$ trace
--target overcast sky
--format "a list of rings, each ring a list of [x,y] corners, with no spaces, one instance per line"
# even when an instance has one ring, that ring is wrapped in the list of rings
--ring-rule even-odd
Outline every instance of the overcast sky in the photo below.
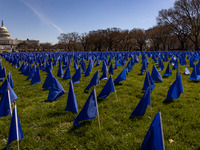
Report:
[[[158,15],[158,11],[162,9],[167,9],[173,6],[174,0],[1,0],[0,11],[0,20],[4,20],[4,24],[7,28],[12,38],[16,38],[24,40],[28,38],[33,39],[40,40],[40,42],[49,42],[53,44],[58,43],[57,37],[62,33],[76,32],[80,33],[84,33],[92,30],[103,29],[114,27],[130,30],[134,28],[138,28],[147,29],[156,25],[156,18]]]

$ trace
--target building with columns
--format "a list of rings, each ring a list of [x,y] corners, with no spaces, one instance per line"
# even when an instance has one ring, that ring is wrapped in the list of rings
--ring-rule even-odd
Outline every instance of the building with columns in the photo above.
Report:
[[[30,39],[25,40],[11,39],[10,35],[7,29],[4,25],[3,21],[2,19],[2,24],[0,28],[0,52],[5,51],[10,51],[15,50],[17,49],[17,45],[24,42],[31,45],[32,44],[39,45],[39,40],[28,40]]]

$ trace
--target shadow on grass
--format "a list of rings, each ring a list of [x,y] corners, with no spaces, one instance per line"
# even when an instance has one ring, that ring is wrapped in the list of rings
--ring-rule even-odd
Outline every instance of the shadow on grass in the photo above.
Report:
[[[90,125],[89,126],[91,125],[91,121],[89,120],[85,120],[87,121],[82,121],[78,124],[81,124],[78,126],[73,126],[69,129],[68,133],[71,133],[77,130],[78,129],[80,129],[84,127],[84,129],[86,125]],[[81,130],[81,134],[85,134],[84,133],[83,130]],[[88,130],[84,130],[86,133],[87,131]]]
[[[122,86],[124,84],[121,83],[117,83],[119,84],[115,84],[115,86]]]
[[[196,83],[194,84],[199,83],[200,83],[200,80],[196,81],[192,80],[187,81],[190,83]]]
[[[140,75],[144,75],[144,72],[143,74],[141,73],[137,74]]]
[[[135,117],[131,116],[128,118],[132,121],[137,121],[142,119],[142,116],[133,116]]]
[[[165,76],[162,77],[164,78],[169,78],[170,76],[169,75],[165,75]]]
[[[175,101],[173,99],[171,100],[166,99],[162,102],[165,104],[169,104]]]
[[[97,98],[97,102],[100,103],[104,101],[106,99],[104,98]]]

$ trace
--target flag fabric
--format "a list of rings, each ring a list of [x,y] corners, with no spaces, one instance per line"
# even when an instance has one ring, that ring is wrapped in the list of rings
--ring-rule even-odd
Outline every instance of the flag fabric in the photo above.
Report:
[[[37,66],[36,71],[31,81],[31,85],[35,85],[36,84],[41,83],[40,72],[39,73],[39,68]]]
[[[113,83],[112,77],[111,75],[109,79],[100,93],[97,97],[98,98],[106,98],[110,93],[115,92],[114,84]]]
[[[179,75],[176,79],[175,81],[170,87],[167,94],[167,99],[169,100],[174,99],[178,99],[179,98],[181,93],[183,93],[183,88],[181,76]]]
[[[99,71],[96,71],[96,72],[93,76],[90,82],[86,88],[84,89],[87,90],[88,90],[92,87],[99,84]]]
[[[131,114],[130,116],[132,117],[139,116],[143,116],[146,110],[148,104],[149,106],[150,104],[150,93],[151,95],[150,87],[148,87],[145,92],[142,98],[134,110]]]
[[[156,68],[154,64],[153,65],[151,76],[153,80],[154,81],[158,82],[162,82],[163,81],[162,77]]]
[[[67,105],[65,109],[65,111],[70,111],[76,113],[78,113],[78,108],[76,99],[73,87],[73,85],[72,81],[70,81],[70,85],[68,95],[67,101]]]
[[[200,73],[197,68],[197,65],[195,64],[191,75],[189,79],[195,81],[196,81],[200,80]]]
[[[49,93],[47,100],[49,101],[53,101],[59,99],[65,92],[63,88],[59,82],[55,77],[53,77],[51,83],[52,81]]]
[[[111,64],[109,68],[109,74],[112,75],[113,75],[113,66],[111,61]]]
[[[79,83],[79,81],[81,77],[81,67],[78,68],[78,69],[74,74],[72,78],[72,82],[75,83]]]
[[[18,115],[17,110],[17,106],[15,105],[14,107],[12,116],[11,121],[9,132],[8,138],[7,145],[3,150],[7,150],[8,147],[10,143],[16,140],[18,141],[24,138],[24,137],[21,126]]]
[[[171,76],[172,74],[170,67],[170,63],[169,62],[166,70],[163,76]]]
[[[141,146],[141,150],[163,150],[165,149],[164,140],[163,130],[162,123],[161,114],[159,111],[154,118],[153,122],[152,122],[148,131]]]
[[[2,94],[9,89],[11,100],[13,103],[16,98],[17,100],[17,96],[10,85],[7,79],[5,79],[5,80],[1,86],[0,89],[0,94]]]
[[[85,104],[80,112],[76,118],[74,122],[73,126],[77,126],[81,125],[78,123],[81,121],[93,119],[98,115],[98,109],[96,95],[95,89],[94,88],[87,100]]]
[[[63,74],[62,63],[59,63],[59,66],[57,74],[58,77],[63,77]]]
[[[107,80],[107,71],[108,73],[107,67],[105,63],[105,61],[102,63],[104,64],[102,68],[103,73],[99,79],[100,80]]]
[[[124,80],[126,80],[126,69],[123,69],[123,70],[114,81],[114,84],[117,84]]]
[[[42,88],[49,90],[51,89],[52,82],[53,78],[53,75],[51,71],[49,69],[48,74],[43,84]]]
[[[155,85],[151,76],[148,70],[146,73],[145,79],[142,90],[146,91],[145,90],[150,86],[151,86],[151,90],[152,92],[155,87]]]
[[[69,66],[68,66],[64,74],[63,79],[63,80],[68,79],[72,78],[71,77]]]
[[[185,68],[184,74],[186,75],[190,75],[190,71],[188,69],[186,65]]]
[[[14,84],[10,70],[9,71],[9,72],[7,76],[7,79],[11,87],[14,88]]]
[[[85,76],[89,76],[92,68],[92,61],[90,61],[88,65],[88,67],[86,71]]]
[[[27,79],[28,81],[28,79],[32,79],[32,78],[35,73],[35,64],[32,68],[30,73]]]

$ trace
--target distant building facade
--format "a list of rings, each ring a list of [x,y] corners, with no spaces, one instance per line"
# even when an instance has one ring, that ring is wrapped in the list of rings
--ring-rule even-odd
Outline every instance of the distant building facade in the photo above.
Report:
[[[17,47],[17,45],[24,42],[30,45],[39,45],[39,40],[28,40],[30,39],[24,40],[12,39],[11,40],[10,35],[7,29],[4,25],[3,21],[2,20],[2,24],[0,28],[0,51],[8,51],[15,50]]]

